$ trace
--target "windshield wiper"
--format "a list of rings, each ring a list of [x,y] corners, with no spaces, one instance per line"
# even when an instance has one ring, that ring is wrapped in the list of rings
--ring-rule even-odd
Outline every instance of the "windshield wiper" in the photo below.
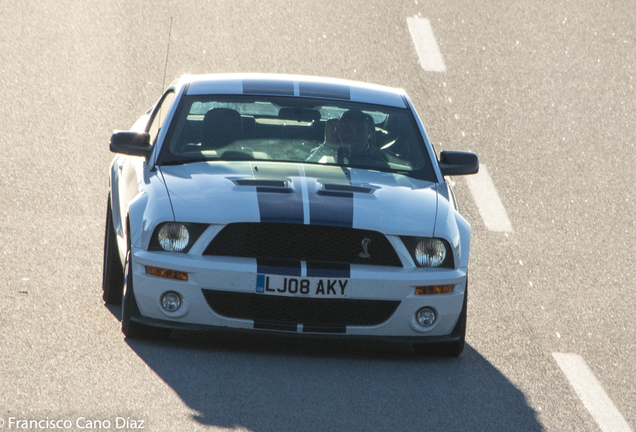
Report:
[[[203,157],[201,158],[181,159],[168,161],[160,163],[159,165],[162,166],[170,166],[187,164],[194,163],[203,162],[207,162],[211,161],[218,160],[218,158],[207,158]]]

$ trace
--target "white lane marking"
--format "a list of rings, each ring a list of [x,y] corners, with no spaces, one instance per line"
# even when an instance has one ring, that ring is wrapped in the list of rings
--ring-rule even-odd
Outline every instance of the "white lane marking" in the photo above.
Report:
[[[471,193],[487,228],[491,231],[502,232],[513,232],[512,226],[506,211],[485,165],[480,165],[478,174],[465,177]]]
[[[426,71],[437,72],[446,72],[446,67],[437,43],[433,33],[432,27],[428,19],[422,18],[415,18],[409,17],[407,20],[408,27],[412,37],[420,62],[421,67]]]
[[[569,353],[552,353],[557,363],[565,375],[578,396],[599,426],[603,432],[633,432],[628,424],[600,384],[581,356]]]

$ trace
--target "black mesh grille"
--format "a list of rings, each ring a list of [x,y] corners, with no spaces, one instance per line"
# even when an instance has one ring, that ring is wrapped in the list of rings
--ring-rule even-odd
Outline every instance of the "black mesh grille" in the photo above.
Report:
[[[295,324],[303,324],[307,332],[344,332],[346,326],[369,326],[381,324],[391,317],[401,301],[344,299],[326,299],[274,296],[262,294],[243,293],[209,290],[202,290],[208,304],[217,314],[230,318],[255,320],[255,327],[295,331]]]
[[[294,260],[320,263],[380,265],[402,267],[401,262],[392,246],[385,236],[378,232],[339,227],[312,225],[265,223],[237,223],[228,225],[214,238],[204,253],[206,255],[245,257],[261,259]],[[363,241],[368,253],[364,254]]]

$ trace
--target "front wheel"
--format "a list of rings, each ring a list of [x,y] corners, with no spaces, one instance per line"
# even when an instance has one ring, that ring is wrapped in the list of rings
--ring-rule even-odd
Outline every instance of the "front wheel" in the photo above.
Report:
[[[459,336],[459,339],[451,342],[436,343],[428,344],[414,344],[413,348],[416,353],[452,357],[458,357],[463,351],[465,343],[465,338],[467,322],[467,299],[468,283],[466,279],[466,284],[464,296],[463,306],[459,317],[455,327],[451,334],[454,336]]]
[[[113,305],[117,305],[121,304],[122,300],[124,280],[124,270],[119,255],[117,243],[117,239],[113,224],[112,212],[110,202],[110,195],[109,193],[107,204],[107,211],[104,240],[103,267],[103,278],[102,282],[103,294],[103,299],[106,304]]]
[[[167,339],[171,333],[171,329],[154,327],[141,324],[132,320],[133,315],[140,315],[134,293],[133,280],[133,274],[131,266],[131,259],[130,252],[128,252],[125,268],[125,277],[124,294],[122,304],[122,331],[127,338],[134,339],[153,339],[158,340]]]

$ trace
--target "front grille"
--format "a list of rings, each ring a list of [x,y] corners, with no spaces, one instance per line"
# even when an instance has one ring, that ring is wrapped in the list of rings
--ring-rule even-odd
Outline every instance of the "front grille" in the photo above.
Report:
[[[341,299],[326,299],[274,296],[262,294],[242,293],[211,290],[201,290],[208,304],[214,312],[225,317],[231,318],[255,320],[255,328],[265,328],[292,331],[296,331],[296,324],[303,324],[304,332],[339,333],[344,333],[346,326],[369,326],[378,325],[388,320],[400,304],[401,301],[377,300]]]
[[[271,223],[237,223],[228,225],[212,240],[203,255],[242,257],[262,259],[306,261],[316,263],[379,265],[401,267],[401,262],[390,242],[383,234],[373,231],[329,226]]]

